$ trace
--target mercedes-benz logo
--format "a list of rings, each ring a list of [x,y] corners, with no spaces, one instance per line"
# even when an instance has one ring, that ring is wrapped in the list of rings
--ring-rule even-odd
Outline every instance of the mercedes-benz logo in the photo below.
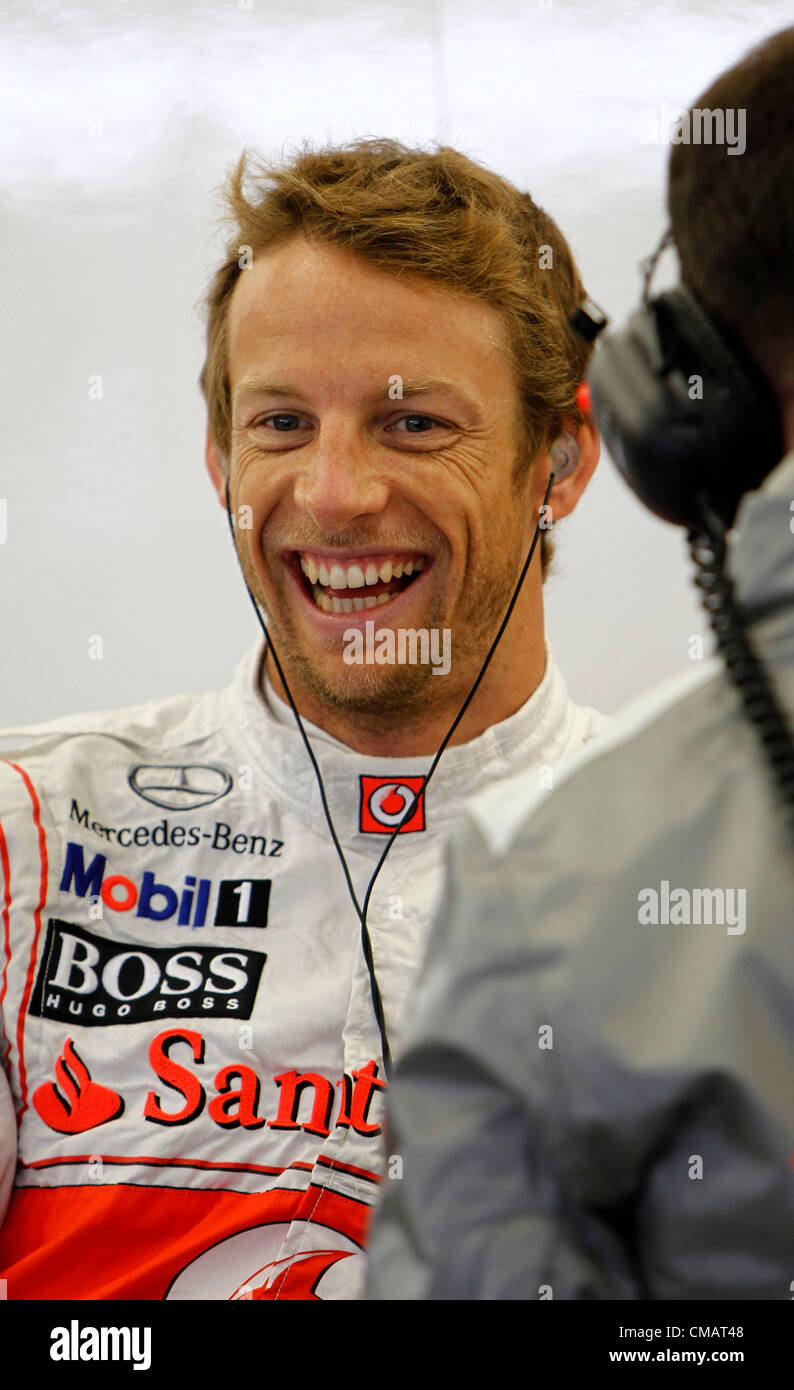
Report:
[[[230,791],[233,784],[231,775],[224,769],[216,766],[191,764],[187,765],[137,765],[129,769],[128,780],[130,787],[138,796],[156,806],[175,811],[189,810],[210,804],[220,799]]]

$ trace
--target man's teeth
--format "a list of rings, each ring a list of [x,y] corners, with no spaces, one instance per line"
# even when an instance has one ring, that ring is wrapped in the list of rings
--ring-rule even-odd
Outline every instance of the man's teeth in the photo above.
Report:
[[[424,567],[424,558],[394,562],[388,559],[376,564],[374,560],[367,561],[365,569],[356,561],[345,565],[335,561],[329,569],[324,561],[317,562],[310,556],[301,556],[301,568],[312,586],[320,585],[332,589],[357,589],[417,573]],[[346,609],[332,611],[352,611]]]
[[[313,592],[314,601],[324,612],[343,613],[357,612],[387,603],[393,594],[370,595],[366,597],[341,599],[326,593],[320,587],[314,587]]]

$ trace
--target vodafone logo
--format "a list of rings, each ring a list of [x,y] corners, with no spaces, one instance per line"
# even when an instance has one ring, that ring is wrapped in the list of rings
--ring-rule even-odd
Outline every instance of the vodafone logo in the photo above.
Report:
[[[360,1295],[364,1276],[364,1259],[362,1250],[352,1239],[332,1228],[301,1220],[258,1226],[229,1236],[203,1252],[175,1277],[166,1295],[166,1300],[274,1301],[278,1299],[321,1301],[328,1299],[354,1300]]]
[[[399,833],[405,833],[425,830],[424,806],[424,794],[417,796],[423,786],[424,776],[412,776],[399,779],[362,775],[360,779],[361,787],[360,819],[359,828],[362,832],[375,833],[392,833],[402,820],[411,804],[415,802],[414,808]]]

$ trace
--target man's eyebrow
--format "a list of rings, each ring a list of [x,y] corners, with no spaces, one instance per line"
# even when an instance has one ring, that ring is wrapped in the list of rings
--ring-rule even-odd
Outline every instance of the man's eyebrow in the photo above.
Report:
[[[435,391],[443,392],[458,400],[465,406],[472,408],[475,403],[457,386],[453,382],[442,379],[423,379],[409,382],[401,381],[401,395],[396,397],[392,394],[395,384],[391,379],[365,399],[364,404],[373,404],[381,400],[400,399],[404,397],[428,393]],[[305,399],[305,395],[290,383],[272,381],[264,377],[253,375],[242,379],[234,389],[233,396],[235,401],[251,395],[263,396],[270,395],[286,398]]]

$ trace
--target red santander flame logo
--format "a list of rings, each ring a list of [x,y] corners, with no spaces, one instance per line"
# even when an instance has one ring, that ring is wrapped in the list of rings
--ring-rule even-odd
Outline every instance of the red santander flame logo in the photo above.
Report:
[[[87,1068],[74,1047],[72,1040],[68,1039],[64,1046],[62,1056],[58,1057],[55,1064],[57,1083],[47,1082],[38,1087],[32,1097],[32,1104],[41,1118],[51,1129],[64,1134],[78,1134],[97,1127],[120,1116],[124,1108],[123,1099],[113,1089],[93,1082]]]
[[[308,1251],[303,1254],[289,1256],[264,1266],[249,1278],[232,1296],[232,1300],[288,1300],[321,1301],[315,1290],[321,1278],[330,1267],[339,1261],[350,1257],[349,1251],[331,1250]],[[254,1283],[264,1276],[264,1283]]]

